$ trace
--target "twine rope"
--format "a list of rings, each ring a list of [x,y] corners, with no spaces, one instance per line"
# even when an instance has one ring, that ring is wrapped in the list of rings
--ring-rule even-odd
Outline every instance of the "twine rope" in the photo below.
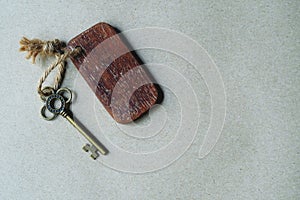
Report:
[[[45,81],[50,73],[56,68],[58,68],[58,71],[54,79],[53,89],[57,90],[59,88],[63,80],[66,68],[66,60],[71,56],[76,56],[80,52],[81,48],[70,49],[66,47],[65,43],[57,39],[49,41],[43,41],[39,39],[34,39],[30,40],[24,36],[20,42],[21,48],[20,46],[20,51],[27,51],[28,53],[26,59],[32,58],[32,62],[35,63],[37,55],[48,56],[55,56],[56,60],[46,69],[40,78],[38,82],[37,93],[42,97],[47,95],[43,90],[42,86]]]

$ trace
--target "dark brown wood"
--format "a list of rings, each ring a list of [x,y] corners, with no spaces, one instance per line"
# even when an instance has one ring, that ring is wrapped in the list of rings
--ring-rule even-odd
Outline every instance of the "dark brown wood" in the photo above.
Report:
[[[158,91],[157,89],[141,65],[142,64],[136,56],[132,53],[119,36],[114,28],[108,24],[104,23],[99,23],[75,37],[68,44],[68,48],[82,47],[82,53],[71,59],[74,64],[105,108],[116,121],[122,123],[128,123],[136,119],[148,110],[154,105],[158,98]]]

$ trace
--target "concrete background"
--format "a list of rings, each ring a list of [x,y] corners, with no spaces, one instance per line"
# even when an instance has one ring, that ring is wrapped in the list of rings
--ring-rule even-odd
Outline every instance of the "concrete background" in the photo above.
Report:
[[[19,199],[215,199],[300,199],[300,189],[300,123],[299,104],[300,46],[299,1],[152,1],[55,1],[16,1],[0,0],[1,13],[0,32],[2,41],[0,47],[1,81],[0,152],[0,199],[6,200]],[[198,159],[198,152],[209,117],[204,114],[194,143],[181,158],[168,167],[155,172],[136,175],[111,169],[98,162],[93,162],[80,149],[83,141],[75,134],[75,130],[62,119],[47,123],[39,117],[39,110],[42,104],[36,93],[36,82],[49,61],[38,60],[36,66],[30,64],[18,50],[20,37],[50,39],[57,38],[67,41],[99,21],[108,22],[122,30],[155,26],[179,31],[195,40],[205,48],[218,67],[224,82],[227,95],[227,114],[223,131],[221,137],[213,151],[204,159]],[[198,88],[197,95],[203,95],[202,102],[203,107],[209,107],[209,96],[201,77],[194,77],[188,66],[174,56],[158,51],[145,50],[137,52],[145,62],[157,62],[166,63],[178,68],[185,66],[185,75]],[[76,84],[83,82],[74,68],[70,63],[64,85],[76,91]],[[136,148],[110,133],[110,127],[114,122],[104,115],[108,137],[132,150],[138,151],[143,148],[137,144]],[[179,105],[169,92],[165,90],[166,96],[164,105],[174,111]],[[94,121],[87,116],[82,116],[83,123],[92,128]],[[176,123],[177,112],[169,112],[169,117]],[[177,127],[170,122],[170,129]],[[160,74],[153,74],[154,78]]]

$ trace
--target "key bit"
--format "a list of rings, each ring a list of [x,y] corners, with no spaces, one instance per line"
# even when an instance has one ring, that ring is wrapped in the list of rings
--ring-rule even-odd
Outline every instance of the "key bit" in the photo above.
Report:
[[[99,158],[99,155],[97,151],[97,149],[94,145],[86,144],[87,145],[83,146],[83,150],[87,152],[91,151],[89,152],[91,152],[91,157],[95,160],[98,156]]]

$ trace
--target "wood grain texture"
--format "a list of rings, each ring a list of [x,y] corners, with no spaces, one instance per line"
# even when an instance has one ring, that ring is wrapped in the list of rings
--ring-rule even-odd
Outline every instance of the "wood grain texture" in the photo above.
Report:
[[[114,119],[120,123],[128,123],[136,119],[151,108],[154,105],[158,98],[158,90],[149,77],[141,64],[140,60],[132,53],[122,40],[113,27],[105,23],[99,23],[80,34],[71,40],[68,44],[68,48],[81,47],[83,51],[81,54],[71,58],[72,61],[81,74],[102,104]]]

